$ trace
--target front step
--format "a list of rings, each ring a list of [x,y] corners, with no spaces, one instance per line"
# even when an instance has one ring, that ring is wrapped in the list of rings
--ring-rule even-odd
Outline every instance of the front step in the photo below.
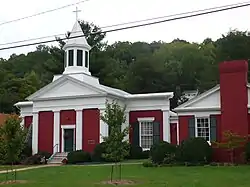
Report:
[[[48,164],[61,164],[63,160],[67,158],[68,153],[65,152],[61,153],[57,152],[59,153],[55,153],[48,161]]]

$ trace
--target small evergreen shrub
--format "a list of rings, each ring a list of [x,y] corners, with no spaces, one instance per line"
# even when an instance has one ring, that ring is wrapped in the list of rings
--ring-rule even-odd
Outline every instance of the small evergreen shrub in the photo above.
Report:
[[[41,156],[37,154],[33,155],[27,158],[21,162],[21,164],[26,165],[37,165],[41,164]]]
[[[39,151],[38,154],[39,155],[42,157],[45,157],[45,159],[49,159],[50,158],[52,154],[46,151]]]
[[[143,155],[143,152],[141,147],[139,146],[134,145],[130,144],[130,146],[129,159],[142,159]]]
[[[144,151],[142,153],[141,159],[148,159],[150,156],[150,151],[148,150]]]
[[[157,165],[152,162],[152,161],[148,159],[149,160],[144,161],[142,165],[144,166],[142,167],[157,167]]]
[[[250,142],[247,142],[245,148],[245,156],[246,162],[248,162],[249,164],[250,160]]]
[[[105,142],[103,142],[101,143],[96,145],[96,146],[92,154],[92,161],[98,162],[105,161],[105,158],[103,158],[103,154],[105,153]]]
[[[177,157],[180,161],[184,162],[193,163],[198,163],[202,164],[206,163],[210,163],[212,158],[212,148],[204,138],[191,138],[182,142],[178,149]]]
[[[89,153],[82,150],[76,150],[78,151],[74,151],[70,152],[67,156],[67,159],[69,164],[75,164],[80,163],[89,162],[91,161],[91,157]]]
[[[162,164],[164,161],[165,159],[165,162],[169,162],[171,160],[172,163],[175,160],[176,146],[171,144],[163,141],[153,145],[150,151],[150,155],[153,163],[158,164]],[[172,156],[169,156],[170,155]]]

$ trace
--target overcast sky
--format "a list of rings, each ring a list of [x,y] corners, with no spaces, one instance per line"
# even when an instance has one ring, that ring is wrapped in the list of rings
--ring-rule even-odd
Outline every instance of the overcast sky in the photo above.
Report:
[[[169,42],[176,38],[184,39],[193,42],[200,42],[209,37],[213,39],[217,39],[223,34],[227,33],[230,29],[249,30],[250,26],[250,6],[248,7],[192,18],[163,23],[156,25],[109,33],[107,35],[106,40],[110,43],[117,41],[144,41],[149,42],[163,40],[161,41]],[[79,14],[79,18],[93,23],[101,27],[114,24],[150,18],[201,9],[237,3],[243,3],[239,0],[229,0],[225,1],[211,0],[176,0],[172,1],[166,0],[91,0],[77,5],[81,11]],[[8,45],[1,45],[5,43],[28,39],[65,33],[71,30],[76,18],[72,11],[76,8],[72,6],[61,10],[12,23],[1,25],[0,26],[0,48],[10,46]],[[31,15],[36,13],[63,6],[71,3],[75,3],[79,0],[44,0],[40,1],[36,0],[9,0],[1,2],[0,11],[0,24],[7,21]],[[28,52],[34,50],[35,46],[0,51],[0,58],[7,58],[14,53],[19,54]]]

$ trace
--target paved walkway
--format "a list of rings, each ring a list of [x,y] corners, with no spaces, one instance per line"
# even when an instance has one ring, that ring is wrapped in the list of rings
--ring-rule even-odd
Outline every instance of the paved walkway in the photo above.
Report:
[[[34,169],[42,168],[46,167],[50,167],[61,166],[57,164],[58,165],[52,164],[47,164],[45,165],[41,165],[26,167],[24,165],[24,168],[17,168],[16,171],[19,172],[17,171],[22,171]],[[7,173],[7,171],[7,170],[2,170],[1,172],[0,170],[0,174]],[[10,170],[8,170],[8,172],[10,172]]]
[[[17,173],[19,171],[24,171],[34,169],[42,168],[46,167],[50,167],[61,166],[60,164],[48,164],[44,165],[40,165],[27,167],[24,166],[23,168],[18,168],[16,169]],[[73,166],[111,166],[116,164],[114,163],[107,163],[103,164],[90,164],[74,165],[70,165]],[[137,162],[134,163],[130,162],[132,163],[128,162],[129,163],[124,162],[126,163],[122,163],[122,165],[137,165],[142,164],[138,162],[136,163]],[[2,170],[1,172],[0,170],[0,174],[7,173],[7,171],[7,170]],[[8,172],[10,172],[10,170],[8,170]]]

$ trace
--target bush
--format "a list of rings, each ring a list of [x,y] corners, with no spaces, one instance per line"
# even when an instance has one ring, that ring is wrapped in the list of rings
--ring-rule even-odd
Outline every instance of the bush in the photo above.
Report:
[[[150,156],[150,151],[148,150],[144,151],[142,153],[141,159],[148,159]]]
[[[36,165],[41,164],[41,156],[37,154],[34,155],[27,158],[23,161],[22,162],[23,165]]]
[[[183,162],[196,163],[202,163],[202,164],[211,162],[212,156],[212,148],[204,138],[190,138],[190,139],[183,141],[179,147],[178,152],[178,159]]]
[[[32,147],[28,145],[26,145],[23,150],[21,154],[22,158],[32,157],[30,156],[32,156]]]
[[[96,146],[93,152],[92,156],[92,160],[98,162],[105,161],[105,157],[104,159],[103,155],[105,152],[105,142],[103,142],[101,143],[96,145]]]
[[[247,142],[245,148],[245,158],[248,163],[250,160],[250,142]]]
[[[175,159],[176,147],[176,146],[171,144],[167,142],[166,142],[163,141],[153,145],[150,151],[150,155],[153,163],[158,164],[162,164],[164,161],[164,159],[167,160],[169,159],[165,159],[166,156],[167,158],[170,154],[172,159],[173,156]]]
[[[144,161],[142,165],[145,167],[157,167],[156,163],[155,165],[151,160],[148,160]]]
[[[67,156],[68,163],[71,164],[75,164],[80,163],[89,162],[91,161],[91,157],[89,153],[82,150],[78,150],[76,151],[70,152]]]
[[[143,152],[141,147],[139,146],[134,145],[130,144],[130,146],[129,159],[142,159]]]
[[[42,157],[45,157],[45,159],[49,159],[50,158],[52,154],[48,152],[44,151],[39,151],[38,154],[39,155]]]

